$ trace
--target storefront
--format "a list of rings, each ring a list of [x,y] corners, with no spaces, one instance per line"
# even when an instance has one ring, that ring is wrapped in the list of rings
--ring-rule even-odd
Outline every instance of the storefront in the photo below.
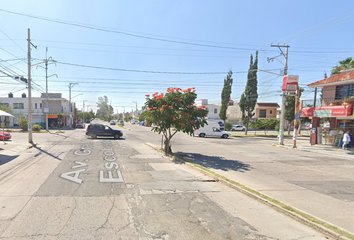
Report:
[[[312,123],[311,144],[322,143],[322,135],[324,135],[325,140],[325,144],[328,144],[336,146],[340,146],[341,142],[341,138],[344,132],[349,130],[352,135],[354,132],[354,126],[353,105],[346,105],[342,106],[331,106],[302,108],[301,117],[308,117],[312,119]],[[320,126],[320,120],[324,118],[330,123],[328,129],[323,129]]]
[[[51,113],[49,114],[48,115],[48,123],[49,127],[58,127],[60,122],[60,127],[67,126],[68,122],[68,115],[59,113]],[[46,114],[44,114],[43,117],[42,122],[46,123]]]

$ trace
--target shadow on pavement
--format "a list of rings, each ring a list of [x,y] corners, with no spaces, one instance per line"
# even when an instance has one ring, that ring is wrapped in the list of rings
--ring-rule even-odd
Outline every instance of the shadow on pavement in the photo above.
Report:
[[[7,163],[17,158],[19,155],[13,156],[11,156],[0,154],[0,165],[6,164]]]
[[[215,169],[226,171],[232,170],[241,172],[250,171],[251,169],[250,165],[249,164],[245,164],[239,161],[235,160],[227,159],[216,156],[209,156],[195,153],[175,152],[174,154],[179,156],[183,158],[188,161],[198,164],[206,168]]]
[[[34,146],[34,148],[40,151],[40,152],[35,155],[34,157],[36,157],[43,153],[56,159],[60,161],[62,161],[62,159],[56,156],[55,156],[52,154],[44,150],[43,150],[40,148],[36,146]]]

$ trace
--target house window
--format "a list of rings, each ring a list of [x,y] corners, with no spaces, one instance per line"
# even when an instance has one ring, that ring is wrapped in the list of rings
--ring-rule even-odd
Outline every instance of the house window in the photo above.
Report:
[[[259,110],[259,117],[262,118],[266,118],[266,110]]]
[[[42,109],[42,103],[40,103],[40,109]]]
[[[272,114],[272,110],[270,110],[270,114]]]
[[[1,106],[9,107],[9,103],[0,103]]]
[[[35,109],[37,109],[37,103],[35,103]]]
[[[217,114],[217,109],[214,109],[214,114]]]
[[[16,109],[24,109],[24,104],[22,103],[13,103],[13,108]]]
[[[354,84],[349,84],[351,85],[342,85],[336,86],[336,90],[335,97],[336,101],[338,99],[343,99],[347,97],[354,96]]]

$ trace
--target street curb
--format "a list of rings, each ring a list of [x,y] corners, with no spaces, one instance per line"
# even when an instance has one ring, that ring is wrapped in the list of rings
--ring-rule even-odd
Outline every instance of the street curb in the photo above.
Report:
[[[248,196],[265,204],[284,214],[324,234],[335,239],[340,240],[354,240],[354,234],[347,231],[339,227],[327,222],[301,210],[287,204],[281,202],[275,199],[246,186],[222,176],[216,173],[202,169],[203,167],[197,164],[193,164],[178,157],[174,155],[167,155],[172,159],[177,161],[182,162],[196,170],[205,174],[221,182],[225,183],[229,186],[243,193]],[[314,221],[320,222],[337,229],[347,235],[350,235],[350,239],[326,227],[315,222]],[[156,150],[162,152],[159,147],[155,145],[150,143],[145,144]],[[312,221],[300,215],[303,215],[314,220]],[[295,210],[296,212],[291,211],[287,209]]]

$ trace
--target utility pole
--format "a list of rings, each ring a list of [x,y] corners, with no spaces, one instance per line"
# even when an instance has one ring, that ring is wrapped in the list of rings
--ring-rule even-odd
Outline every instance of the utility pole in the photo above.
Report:
[[[71,129],[72,121],[72,113],[71,98],[71,89],[74,85],[78,85],[78,83],[69,83],[69,103],[70,113],[69,126]]]
[[[48,60],[47,55],[48,49],[46,46],[46,60],[43,62],[45,62],[46,76],[46,112],[47,110],[46,117],[46,129],[48,132],[48,124],[49,126],[48,119],[49,110],[48,101],[48,77],[51,77],[49,76],[48,75],[48,62],[50,61],[57,62],[53,60],[52,61],[51,56]],[[54,74],[50,76],[56,75],[57,74]]]
[[[30,29],[28,28],[28,68],[28,139],[29,143],[33,144],[32,133],[32,108],[31,91],[31,45],[36,48],[38,48],[32,44],[30,38]]]
[[[44,113],[46,116],[46,129],[48,132],[48,116],[49,112],[48,99],[48,78],[55,75],[58,77],[57,74],[53,74],[49,76],[48,75],[48,62],[55,62],[53,63],[57,62],[50,57],[48,60],[47,56],[48,48],[46,48],[46,59],[42,62],[32,65],[33,66],[39,65],[40,64],[45,63],[46,77],[46,108],[44,109]]]
[[[282,96],[282,102],[281,111],[280,122],[279,139],[279,143],[280,145],[284,145],[284,140],[283,142],[284,136],[284,127],[285,115],[285,111],[286,105],[285,107],[286,97],[286,93],[287,92],[283,91]],[[282,54],[278,56],[270,59],[268,59],[268,61],[272,61],[276,58],[280,56],[284,56],[285,57],[284,70],[284,76],[287,75],[288,69],[288,52],[289,46],[287,45],[271,45],[271,47],[277,47],[280,49],[281,53]],[[286,50],[285,55],[283,52],[281,48],[285,46]]]

